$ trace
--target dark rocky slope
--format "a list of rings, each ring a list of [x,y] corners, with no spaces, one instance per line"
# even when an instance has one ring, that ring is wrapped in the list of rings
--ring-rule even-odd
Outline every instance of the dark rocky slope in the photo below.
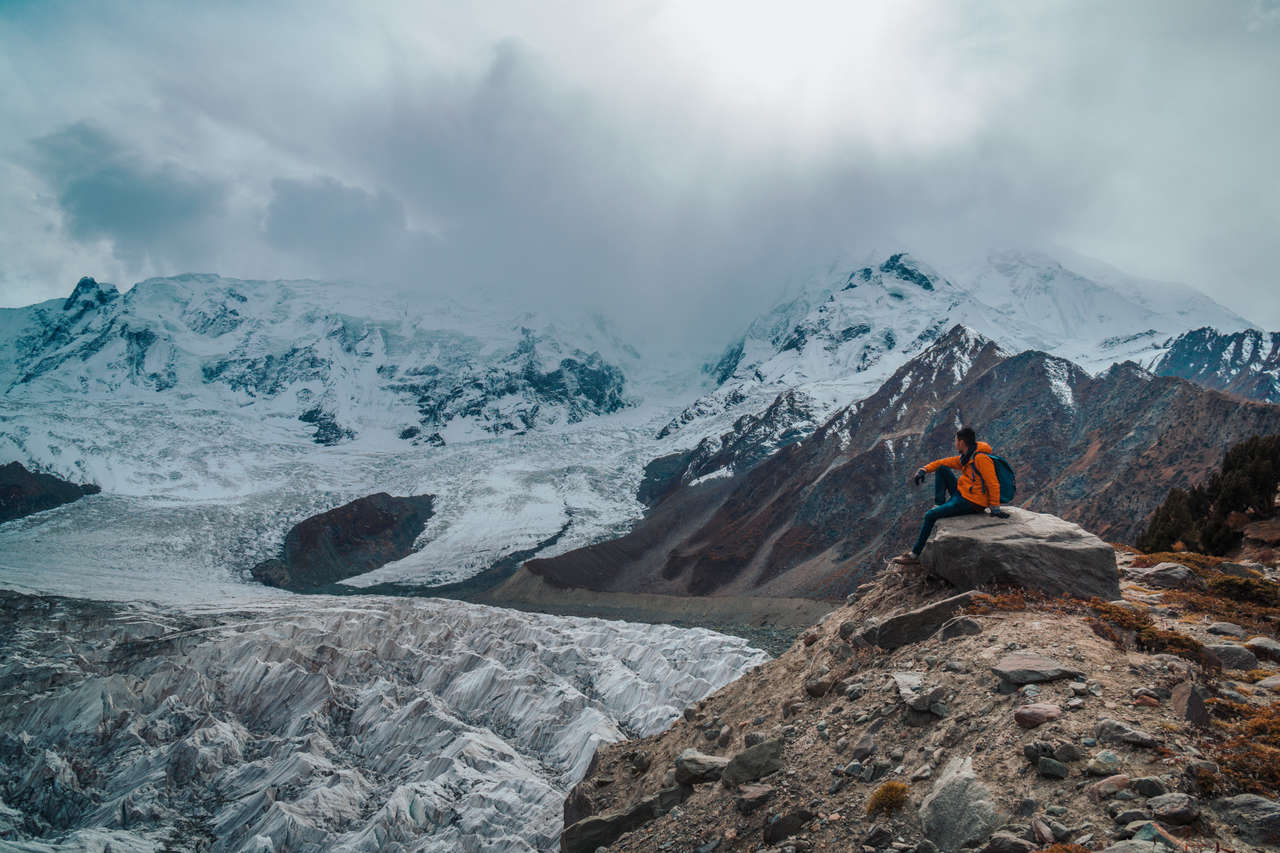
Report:
[[[52,508],[101,491],[97,485],[71,483],[52,475],[30,471],[17,461],[0,467],[0,523]]]
[[[1254,329],[1231,333],[1222,333],[1213,328],[1205,327],[1185,333],[1167,342],[1165,352],[1152,368],[1157,375],[1181,377],[1215,389],[1231,392],[1252,399],[1280,404],[1280,332],[1267,333]]]
[[[1122,604],[1061,599],[1031,604],[1038,587],[998,598],[963,595],[916,570],[889,570],[864,587],[781,655],[688,709],[672,728],[656,736],[602,747],[566,802],[562,851],[700,850],[721,852],[851,850],[932,853],[969,849],[987,853],[1028,853],[1040,849],[1151,853],[1172,849],[1280,849],[1280,803],[1275,798],[1273,762],[1277,741],[1273,728],[1260,728],[1246,749],[1239,743],[1254,721],[1273,727],[1280,680],[1276,660],[1260,653],[1280,645],[1244,626],[1212,621],[1221,614],[1179,612],[1183,598],[1125,581]],[[1274,568],[1221,565],[1276,588]],[[1170,645],[1153,648],[1123,629],[1132,624],[1159,635]],[[1190,570],[1190,575],[1218,577],[1217,568]],[[1200,665],[1199,649],[1212,649],[1216,657]],[[1217,599],[1211,605],[1231,611],[1236,602]],[[1126,575],[1136,557],[1123,553]],[[1049,577],[1037,569],[1023,579]],[[1223,644],[1222,631],[1240,640]]]
[[[549,585],[612,592],[652,592],[679,595],[735,594],[835,597],[852,590],[882,558],[909,545],[931,496],[908,486],[909,475],[927,460],[952,454],[955,425],[968,422],[1017,468],[1019,505],[1070,519],[1110,541],[1132,541],[1171,486],[1197,481],[1212,470],[1229,444],[1252,435],[1274,432],[1280,425],[1280,406],[1245,401],[1174,378],[1156,377],[1133,364],[1119,365],[1095,378],[1066,360],[1033,351],[1010,357],[988,340],[958,326],[894,374],[874,395],[837,413],[809,438],[785,447],[745,473],[673,488],[628,536],[545,560],[531,560],[523,570]]]
[[[295,590],[303,590],[318,587],[371,571],[387,563],[407,556],[412,550],[413,543],[433,513],[434,495],[393,497],[385,493],[376,493],[307,519],[294,526],[286,536],[282,556],[261,562],[252,569],[253,577],[268,585]]]

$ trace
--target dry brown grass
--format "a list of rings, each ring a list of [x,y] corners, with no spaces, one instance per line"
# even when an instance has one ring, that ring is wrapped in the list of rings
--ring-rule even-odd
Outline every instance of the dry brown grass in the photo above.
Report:
[[[1214,722],[1225,732],[1225,739],[1213,747],[1214,756],[1224,777],[1234,786],[1244,791],[1270,796],[1280,789],[1280,711],[1274,705],[1262,706],[1238,703],[1220,699],[1210,699],[1210,703],[1218,717]]]
[[[1254,669],[1245,672],[1237,677],[1251,684],[1255,683],[1274,674],[1271,670],[1261,669]]]
[[[1221,664],[1212,654],[1208,653],[1200,642],[1189,636],[1157,627],[1149,614],[1093,598],[1087,605],[1094,615],[1089,624],[1096,634],[1110,641],[1119,648],[1127,647],[1125,632],[1132,635],[1134,644],[1139,651],[1153,654],[1164,653],[1173,654],[1195,662],[1207,671],[1221,672]]]
[[[1072,843],[1055,843],[1040,849],[1039,853],[1092,853],[1090,849],[1081,845]]]
[[[1217,565],[1226,561],[1226,558],[1186,551],[1180,552],[1156,552],[1141,555],[1135,558],[1132,565],[1138,568],[1149,568],[1163,562],[1171,562],[1180,564],[1190,568],[1200,574],[1205,574],[1212,570],[1216,570]]]
[[[907,803],[909,788],[908,784],[898,781],[889,781],[880,785],[872,794],[867,801],[866,810],[867,815],[873,817],[878,814],[892,814],[902,809]]]

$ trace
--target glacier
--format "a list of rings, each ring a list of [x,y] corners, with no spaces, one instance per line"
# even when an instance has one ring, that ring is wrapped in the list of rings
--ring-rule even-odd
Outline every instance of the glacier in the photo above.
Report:
[[[13,850],[158,850],[168,842],[187,850],[206,840],[211,850],[536,851],[556,848],[565,793],[584,773],[598,744],[660,732],[687,706],[767,659],[743,640],[704,630],[538,615],[432,599],[288,596],[273,600],[178,608],[25,595],[1,592],[6,651],[0,666],[0,763],[8,784],[0,816],[0,846]]]

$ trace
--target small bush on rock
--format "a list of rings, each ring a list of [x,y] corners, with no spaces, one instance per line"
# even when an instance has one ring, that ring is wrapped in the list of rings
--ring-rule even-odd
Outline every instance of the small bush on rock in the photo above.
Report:
[[[898,781],[888,781],[879,786],[872,794],[868,800],[866,808],[867,815],[873,817],[878,814],[892,814],[902,809],[907,801],[909,786],[905,783]]]

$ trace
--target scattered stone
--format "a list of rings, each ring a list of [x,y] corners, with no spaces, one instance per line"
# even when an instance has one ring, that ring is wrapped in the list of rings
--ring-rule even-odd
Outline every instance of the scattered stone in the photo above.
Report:
[[[781,757],[783,749],[783,740],[774,739],[746,748],[727,761],[718,777],[726,787],[732,787],[760,779],[783,768]]]
[[[944,623],[939,631],[940,638],[945,640],[963,636],[976,635],[982,632],[981,624],[974,617],[964,616],[957,616]]]
[[[1226,823],[1230,825],[1238,835],[1248,843],[1274,845],[1280,843],[1280,802],[1254,794],[1242,794],[1236,796],[1219,799],[1213,804]]]
[[[734,797],[734,807],[741,813],[745,815],[753,812],[765,804],[773,797],[775,790],[772,786],[757,784],[746,784],[739,787]]]
[[[980,849],[979,853],[1029,853],[1036,848],[1036,844],[1009,832],[1002,831],[994,833],[985,846]]]
[[[1082,673],[1077,670],[1067,667],[1048,657],[1022,652],[1018,652],[1002,657],[992,669],[1002,680],[1014,685],[1047,682],[1073,677],[1079,677]]]
[[[1200,814],[1200,808],[1198,802],[1190,796],[1184,793],[1175,792],[1157,796],[1149,800],[1147,804],[1156,819],[1165,823],[1177,826],[1185,825],[1196,820]]]
[[[1059,706],[1049,703],[1034,703],[1017,708],[1014,713],[1015,722],[1023,728],[1031,729],[1061,717],[1062,711]]]
[[[804,825],[814,818],[814,814],[806,809],[800,808],[783,815],[773,815],[764,827],[763,838],[766,843],[776,843],[784,840],[797,833]]]
[[[1220,661],[1224,669],[1249,670],[1258,668],[1258,660],[1254,653],[1242,645],[1226,643],[1222,644],[1206,645],[1205,649]]]
[[[1140,747],[1154,747],[1157,743],[1157,739],[1147,732],[1130,726],[1120,721],[1109,718],[1104,718],[1097,723],[1096,734],[1100,741],[1111,743],[1123,743]]]
[[[1255,686],[1268,690],[1280,692],[1280,675],[1275,675],[1263,679],[1255,683]]]
[[[1066,710],[1070,712],[1073,712],[1081,710],[1085,707],[1085,703],[1083,699],[1077,697],[1068,700],[1065,706]]]
[[[1100,853],[1165,853],[1161,846],[1149,841],[1124,840],[1103,849]]]
[[[1258,636],[1250,639],[1244,643],[1245,647],[1258,658],[1273,661],[1280,661],[1280,641],[1267,637]]]
[[[1164,848],[1180,851],[1186,850],[1185,843],[1169,834],[1161,825],[1148,819],[1140,819],[1125,825],[1120,834],[1138,842],[1152,842]]]
[[[1211,623],[1207,628],[1208,633],[1221,636],[1228,636],[1238,638],[1244,638],[1246,634],[1245,629],[1237,624],[1223,621]]]
[[[1205,584],[1191,569],[1180,564],[1169,562],[1164,562],[1145,570],[1137,570],[1136,579],[1146,586],[1164,589],[1179,589],[1194,590],[1204,588]]]
[[[1036,513],[1017,507],[1008,507],[1009,518],[1000,519],[983,515],[966,516],[941,520],[921,555],[921,561],[931,573],[946,580],[959,589],[969,590],[1001,584],[1010,584],[1052,596],[1068,594],[1085,599],[1093,597],[1110,600],[1120,597],[1115,550],[1105,542],[1076,525],[1051,515]]]
[[[732,740],[733,731],[731,727],[725,724],[720,730],[719,735],[717,738],[717,744],[720,748],[724,748],[728,747]]]
[[[937,632],[942,625],[973,600],[975,592],[965,592],[958,595],[903,613],[890,616],[865,628],[851,640],[855,645],[876,646],[885,649],[895,649],[908,644],[922,641]]]
[[[1075,744],[1068,741],[1064,741],[1055,746],[1052,754],[1055,759],[1062,762],[1072,762],[1081,760],[1084,756],[1083,750]]]
[[[1067,765],[1048,756],[1042,756],[1037,763],[1037,772],[1042,776],[1050,778],[1064,779],[1068,777],[1069,773],[1069,769]]]
[[[836,680],[836,675],[829,672],[822,672],[805,681],[804,685],[804,689],[807,694],[815,698],[819,698],[824,696],[831,690]]]
[[[876,751],[876,745],[872,734],[865,734],[854,747],[851,754],[854,760],[860,762],[866,759]]]
[[[1069,685],[1070,690],[1072,691],[1073,695],[1082,697],[1090,694],[1089,687],[1086,682],[1074,682]]]
[[[1108,799],[1127,789],[1129,785],[1129,778],[1122,774],[1116,774],[1093,784],[1087,789],[1090,795],[1099,800]]]
[[[706,755],[693,748],[687,748],[675,760],[675,778],[678,783],[688,785],[707,783],[719,780],[730,761],[727,757]]]
[[[753,731],[747,733],[744,737],[744,742],[745,746],[750,747],[762,743],[767,739],[763,732]]]
[[[865,840],[865,843],[877,848],[886,846],[893,838],[893,833],[889,828],[881,824],[874,824],[870,830]]]
[[[1115,822],[1123,826],[1127,826],[1132,823],[1150,819],[1150,814],[1144,810],[1130,807],[1125,807],[1115,813],[1113,817]]]
[[[1145,797],[1158,797],[1167,793],[1168,789],[1164,782],[1159,777],[1141,777],[1132,780],[1131,784],[1134,790]]]
[[[971,758],[952,759],[940,774],[931,791],[920,804],[919,813],[925,837],[945,853],[984,842],[1000,822],[990,791],[979,781],[972,768]]]
[[[1201,727],[1205,727],[1209,725],[1210,716],[1206,700],[1210,698],[1209,688],[1187,681],[1180,683],[1173,688],[1171,700],[1171,708],[1178,717]]]

